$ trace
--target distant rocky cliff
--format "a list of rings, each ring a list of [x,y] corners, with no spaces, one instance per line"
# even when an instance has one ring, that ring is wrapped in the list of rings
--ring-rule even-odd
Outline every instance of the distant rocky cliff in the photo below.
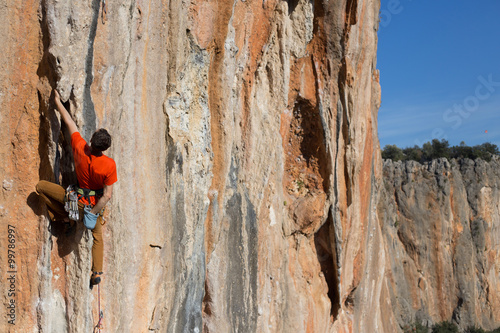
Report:
[[[391,294],[390,298],[396,316],[402,324],[417,321],[430,324],[446,320],[457,322],[462,328],[473,326],[489,329],[497,328],[500,323],[500,157],[495,157],[490,163],[479,160],[453,160],[439,159],[424,165],[413,162],[400,162],[384,161],[384,172],[385,192],[378,207],[388,257],[386,278],[390,285]]]

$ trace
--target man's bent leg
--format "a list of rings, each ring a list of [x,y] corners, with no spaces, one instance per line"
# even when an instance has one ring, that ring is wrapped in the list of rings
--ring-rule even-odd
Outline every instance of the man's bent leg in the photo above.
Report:
[[[94,239],[92,249],[92,272],[103,272],[103,244],[102,231],[103,227],[101,223],[102,219],[102,215],[99,215],[95,227],[92,231],[93,237]]]
[[[68,215],[64,208],[64,204],[65,189],[61,186],[47,181],[41,180],[36,186],[36,191],[42,198],[47,205],[50,217],[52,220],[56,217],[61,219],[68,216]]]

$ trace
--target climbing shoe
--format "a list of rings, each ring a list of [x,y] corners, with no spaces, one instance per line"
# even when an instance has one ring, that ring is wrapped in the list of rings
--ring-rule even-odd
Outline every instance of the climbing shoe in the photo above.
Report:
[[[102,272],[93,272],[90,280],[90,284],[91,286],[99,284],[101,281],[101,275],[104,273]]]

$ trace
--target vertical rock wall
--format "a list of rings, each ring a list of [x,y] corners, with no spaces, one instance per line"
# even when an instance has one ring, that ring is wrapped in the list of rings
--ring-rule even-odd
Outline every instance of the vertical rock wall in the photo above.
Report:
[[[464,329],[473,326],[491,330],[500,326],[500,278],[500,208],[500,179],[499,157],[488,163],[481,160],[452,160],[440,159],[423,166],[415,162],[384,162],[385,192],[379,206],[387,252],[392,253],[387,262],[392,302],[396,316],[403,324],[418,321],[428,325],[445,320],[457,323]]]
[[[103,0],[69,2],[52,0],[7,2],[0,10],[3,49],[0,98],[2,178],[0,217],[2,222],[1,268],[7,267],[7,224],[16,227],[16,325],[0,322],[0,330],[15,332],[90,332],[98,318],[97,291],[88,289],[92,235],[80,225],[72,237],[64,237],[62,225],[49,223],[44,208],[33,191],[39,178],[67,184],[75,182],[67,133],[61,125],[49,95],[57,87],[86,140],[96,128],[108,127],[114,139],[108,154],[118,163],[118,178],[106,217],[104,279],[101,290],[105,329],[112,332],[395,332],[398,324],[392,310],[385,265],[387,258],[376,210],[381,172],[376,119],[380,95],[376,62],[376,35],[379,4],[377,0],[291,1],[106,1],[107,16],[103,21]],[[3,291],[9,286],[2,275]],[[11,299],[4,293],[4,305]]]

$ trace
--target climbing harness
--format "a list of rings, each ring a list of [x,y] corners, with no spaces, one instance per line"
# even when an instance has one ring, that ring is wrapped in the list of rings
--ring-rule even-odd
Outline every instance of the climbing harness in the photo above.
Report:
[[[90,205],[90,197],[93,196],[102,196],[103,194],[103,189],[95,190],[87,189],[78,187],[77,190],[77,192],[79,199],[83,197],[84,198],[86,199],[88,204],[86,205]]]
[[[101,310],[100,303],[100,286],[98,283],[98,307],[99,319],[95,327],[93,333],[98,332],[100,333],[103,328],[102,322],[103,316],[103,311]]]
[[[103,216],[104,212],[104,208],[96,214],[92,213],[93,206],[90,200],[91,195],[92,196],[96,197],[96,203],[98,199],[97,196],[102,196],[103,192],[103,189],[97,190],[93,190],[81,188],[78,188],[77,192],[80,200],[83,196],[87,201],[83,211],[83,221],[86,228],[92,230],[94,229],[99,218],[99,216]]]
[[[104,0],[102,0],[102,24],[105,24],[107,14],[107,10],[106,1]]]
[[[103,196],[103,189],[95,190],[80,188],[76,185],[69,185],[66,190],[65,201],[65,209],[68,213],[70,219],[74,221],[79,221],[80,217],[79,203],[80,199],[85,198],[86,202],[84,209],[84,222],[85,226],[89,229],[94,229],[99,214],[102,218],[104,213],[104,207],[97,215],[90,213],[92,206],[90,197],[95,196],[93,197]],[[91,215],[92,223],[86,223]],[[105,221],[103,217],[100,222],[103,225]]]

